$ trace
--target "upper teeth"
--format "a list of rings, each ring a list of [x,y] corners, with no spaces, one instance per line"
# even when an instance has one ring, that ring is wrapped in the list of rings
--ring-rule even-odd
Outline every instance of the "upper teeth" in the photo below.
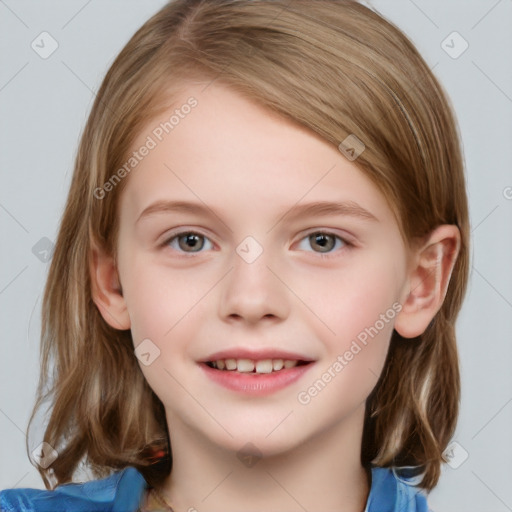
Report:
[[[230,358],[223,360],[212,361],[213,366],[220,370],[235,370],[246,373],[252,372],[261,373],[269,373],[280,370],[283,368],[292,368],[298,364],[298,360],[268,359],[255,361],[248,359],[233,359]]]

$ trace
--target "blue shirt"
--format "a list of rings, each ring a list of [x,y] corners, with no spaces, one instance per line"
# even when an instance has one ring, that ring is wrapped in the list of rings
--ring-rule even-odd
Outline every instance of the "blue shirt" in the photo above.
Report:
[[[106,478],[83,483],[63,484],[52,490],[24,489],[8,489],[0,492],[0,511],[5,512],[135,512],[143,501],[148,485],[141,474],[134,467],[128,467]],[[421,490],[412,485],[412,479],[397,475],[393,469],[372,467],[372,483],[365,512],[429,512],[425,495]]]

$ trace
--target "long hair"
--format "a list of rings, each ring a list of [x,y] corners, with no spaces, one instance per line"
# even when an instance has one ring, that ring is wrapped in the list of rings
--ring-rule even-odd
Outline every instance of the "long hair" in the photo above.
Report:
[[[176,92],[190,80],[218,80],[256,103],[316,133],[337,147],[349,136],[356,136],[366,148],[353,163],[382,191],[395,215],[404,240],[408,243],[445,223],[458,226],[462,243],[442,307],[421,337],[405,340],[394,331],[384,371],[367,401],[361,458],[363,464],[390,467],[413,465],[423,470],[420,486],[430,491],[438,482],[444,451],[456,427],[461,389],[454,325],[467,287],[469,251],[468,207],[459,136],[450,103],[434,75],[405,34],[377,13],[353,0],[175,0],[167,4],[135,33],[111,66],[99,90],[81,138],[68,197],[48,277],[42,306],[41,375],[32,421],[42,404],[49,401],[52,407],[43,439],[60,453],[49,468],[38,468],[47,487],[71,481],[81,461],[99,478],[131,464],[140,470],[151,485],[159,484],[171,470],[172,460],[163,405],[146,382],[135,357],[130,331],[117,331],[106,324],[92,300],[90,266],[92,240],[115,258],[118,223],[118,201],[129,175],[101,198],[97,192],[125,163],[131,145],[147,124],[171,105]]]

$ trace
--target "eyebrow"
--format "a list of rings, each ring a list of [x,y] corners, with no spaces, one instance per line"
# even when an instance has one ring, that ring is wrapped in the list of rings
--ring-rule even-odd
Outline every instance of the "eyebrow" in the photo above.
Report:
[[[370,212],[354,201],[333,202],[327,201],[319,201],[305,204],[297,204],[287,210],[279,219],[276,224],[286,217],[304,218],[305,217],[317,217],[327,215],[333,215],[348,216],[378,222],[378,219]],[[199,203],[184,201],[179,201],[159,200],[146,207],[139,216],[136,221],[137,223],[144,218],[155,214],[164,213],[185,213],[200,214],[204,216],[212,214],[218,217],[212,209],[203,204]]]

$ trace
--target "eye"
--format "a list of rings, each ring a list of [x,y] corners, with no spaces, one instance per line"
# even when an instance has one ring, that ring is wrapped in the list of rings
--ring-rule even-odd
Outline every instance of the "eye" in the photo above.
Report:
[[[322,231],[318,231],[309,234],[301,240],[299,248],[311,252],[303,247],[304,243],[308,244],[313,248],[313,252],[319,252],[323,256],[324,253],[329,253],[334,251],[334,249],[339,249],[350,245],[351,244],[340,237],[332,233]]]
[[[184,231],[179,233],[174,234],[164,242],[163,246],[169,246],[178,251],[192,253],[200,252],[209,242],[210,246],[206,249],[212,249],[212,242],[206,237],[198,233],[191,231]]]

